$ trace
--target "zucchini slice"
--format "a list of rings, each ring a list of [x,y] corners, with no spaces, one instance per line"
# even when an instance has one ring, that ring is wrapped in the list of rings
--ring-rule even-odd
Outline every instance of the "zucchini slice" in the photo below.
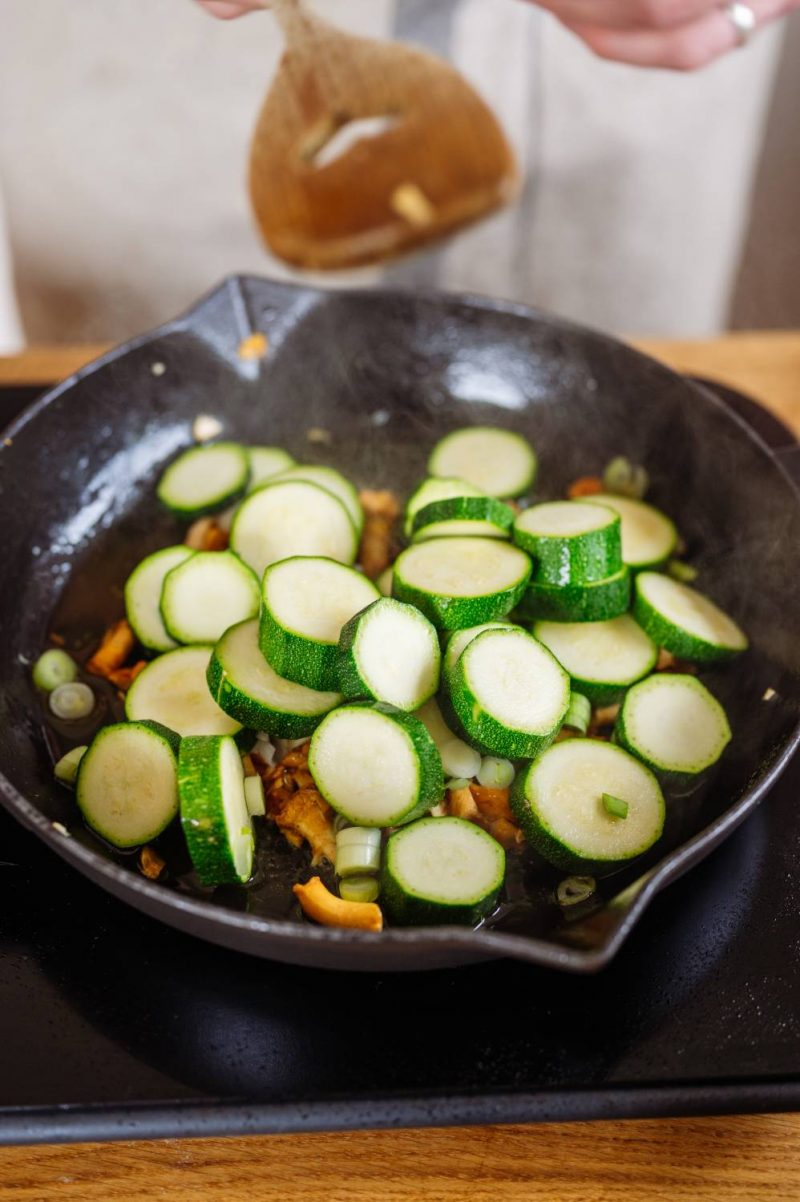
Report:
[[[414,542],[435,538],[469,536],[505,539],[509,537],[509,532],[514,520],[514,509],[493,497],[481,497],[461,496],[430,502],[418,509],[413,520],[412,533]]]
[[[345,697],[371,699],[385,702],[407,712],[416,709],[435,694],[439,682],[441,654],[436,630],[417,608],[383,596],[355,615],[342,627],[338,650],[338,682]]]
[[[440,754],[420,719],[381,703],[355,703],[335,710],[325,717],[312,736],[309,752],[309,769],[319,790],[335,811],[354,825],[373,827],[395,826],[420,816],[441,800],[444,792],[444,779]]]
[[[183,644],[206,644],[214,642],[231,626],[256,615],[260,604],[259,584],[254,572],[232,551],[197,552],[170,570],[164,579],[160,607],[165,628],[171,637]]]
[[[481,755],[467,743],[456,735],[446,723],[437,700],[432,697],[416,711],[415,715],[425,726],[440,753],[444,774],[447,779],[473,778],[477,775],[481,764]]]
[[[665,783],[677,788],[690,787],[699,775],[717,762],[731,738],[731,732],[725,711],[720,703],[699,680],[689,675],[660,673],[642,681],[629,690],[618,716],[615,734],[617,742],[650,767]]]
[[[607,621],[571,623],[540,621],[533,625],[532,634],[549,649],[571,677],[573,689],[588,698],[594,705],[607,705],[618,701],[629,687],[649,674],[655,666],[659,654],[656,645],[630,615],[625,614]]]
[[[148,556],[140,562],[127,579],[124,589],[124,596],[127,620],[141,644],[151,650],[161,652],[173,649],[178,645],[166,629],[160,611],[160,601],[165,576],[173,569],[196,553],[183,544],[167,547]]]
[[[505,542],[480,538],[444,538],[413,545],[402,552],[393,566],[393,594],[397,599],[415,605],[440,629],[459,629],[504,617],[521,598],[531,573],[531,561],[522,551]]]
[[[312,689],[334,691],[338,689],[338,645],[342,627],[355,615],[380,597],[379,590],[369,579],[353,569],[327,558],[297,556],[282,561],[268,568],[263,577],[259,641],[262,652],[275,671],[285,678]]]
[[[246,450],[248,458],[250,471],[248,487],[248,492],[252,492],[266,481],[296,465],[295,461],[291,455],[281,448],[270,446],[246,446]]]
[[[511,759],[532,758],[547,746],[559,731],[570,702],[570,681],[568,675],[548,649],[523,630],[511,628],[504,630],[486,630],[473,639],[458,659],[449,682],[449,697],[454,711],[470,742],[484,752]]]
[[[427,477],[416,489],[407,501],[404,519],[404,533],[407,538],[411,538],[415,518],[418,511],[433,502],[453,498],[480,497],[484,495],[480,490],[464,480],[456,478],[437,478]]]
[[[529,843],[551,864],[566,871],[581,870],[597,875],[638,856],[650,848],[662,834],[665,815],[664,799],[658,782],[650,770],[620,747],[595,739],[575,738],[553,745],[516,777],[510,796],[511,806]],[[604,793],[627,804],[627,817],[611,815],[603,802]]]
[[[181,736],[204,734],[235,734],[241,730],[241,723],[224,713],[213,699],[206,682],[206,674],[213,648],[209,646],[191,646],[168,652],[152,661],[135,679],[126,694],[125,705],[126,716],[130,721],[151,720],[161,723]]]
[[[265,659],[259,647],[258,634],[259,622],[253,619],[234,626],[225,633],[215,646],[207,669],[207,680],[210,693],[221,709],[246,727],[266,732],[274,738],[295,739],[310,735],[325,715],[341,703],[343,697],[337,692],[320,692],[289,681],[278,675]]]
[[[427,469],[432,476],[463,478],[485,493],[497,497],[517,497],[529,491],[536,477],[537,463],[535,452],[529,442],[521,435],[509,430],[493,427],[475,426],[456,430],[439,441],[430,456]]]
[[[194,447],[182,453],[164,472],[157,487],[157,495],[160,501],[178,517],[192,519],[224,509],[245,492],[249,476],[249,462],[246,449],[237,443],[220,442]]]
[[[442,661],[442,681],[446,688],[456,663],[466,647],[477,635],[487,630],[513,628],[513,623],[501,620],[484,623],[455,631],[448,637]]]
[[[346,509],[359,537],[364,523],[364,514],[356,488],[344,475],[334,468],[320,465],[296,465],[280,473],[279,480],[299,480],[316,484],[335,496]]]
[[[230,531],[230,546],[260,577],[268,566],[285,558],[298,555],[323,556],[348,564],[354,563],[358,547],[358,534],[343,503],[328,490],[308,481],[275,479],[267,482],[243,501],[237,509]]]
[[[665,575],[654,572],[643,572],[636,577],[633,613],[636,619],[658,645],[665,648],[681,659],[701,663],[721,662],[732,658],[748,647],[747,637],[735,622],[708,598],[696,590]]]
[[[547,585],[532,581],[525,590],[519,605],[519,614],[526,619],[546,619],[563,622],[587,622],[604,621],[618,616],[626,612],[630,605],[631,581],[628,566],[604,580],[582,585],[574,584],[562,586]]]
[[[381,901],[392,921],[402,925],[477,924],[495,908],[505,878],[506,860],[503,848],[492,836],[474,824],[455,817],[422,819],[394,833],[387,842],[383,863]]]
[[[622,561],[633,570],[658,567],[664,564],[674,552],[678,538],[677,529],[671,519],[658,509],[642,501],[604,492],[583,499],[586,504],[600,504],[617,512],[621,521]]]
[[[225,736],[199,736],[182,739],[178,765],[181,824],[194,868],[201,882],[209,887],[228,883],[245,883],[253,875],[254,835],[252,821],[245,796],[242,760],[234,740]]]
[[[80,762],[76,784],[76,798],[86,823],[106,841],[119,848],[135,847],[153,840],[168,826],[178,812],[177,764],[174,746],[168,732],[162,732],[153,724],[130,722],[105,726],[95,736]]]
[[[602,580],[619,572],[623,566],[621,547],[621,524],[618,514],[611,509],[574,500],[550,502],[532,506],[517,516],[514,525],[514,541],[534,559],[534,581],[550,585],[584,584]]]

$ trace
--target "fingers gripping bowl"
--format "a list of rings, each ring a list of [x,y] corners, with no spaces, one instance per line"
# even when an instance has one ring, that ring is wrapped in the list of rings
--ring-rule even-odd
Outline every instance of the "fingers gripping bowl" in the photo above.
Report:
[[[115,354],[56,393],[19,423],[2,458],[5,506],[20,505],[24,482],[56,476],[60,488],[27,496],[31,536],[12,540],[8,560],[18,587],[2,582],[2,610],[14,634],[6,655],[2,763],[5,800],[15,813],[88,874],[149,912],[210,938],[268,956],[337,966],[410,968],[508,953],[577,970],[594,968],[612,955],[655,889],[717,843],[763,794],[793,746],[797,721],[797,650],[786,626],[791,584],[785,549],[798,543],[798,511],[793,488],[762,445],[712,399],[631,350],[548,318],[485,303],[379,294],[326,295],[249,280],[230,281],[180,322]],[[46,724],[28,673],[52,628],[80,655],[93,649],[104,626],[122,612],[117,590],[144,555],[180,542],[185,528],[163,512],[152,496],[163,467],[190,444],[197,414],[211,414],[222,423],[222,440],[283,446],[298,460],[338,468],[359,484],[409,495],[425,473],[427,453],[441,437],[463,426],[498,426],[528,437],[537,450],[542,488],[535,500],[562,498],[570,481],[621,453],[651,472],[648,500],[674,518],[700,572],[698,582],[746,629],[752,646],[731,672],[713,666],[702,678],[728,713],[734,735],[713,778],[680,806],[667,805],[664,834],[643,859],[600,882],[590,914],[570,924],[553,898],[564,873],[527,852],[507,877],[503,905],[481,929],[326,930],[303,922],[290,889],[304,857],[279,838],[258,852],[256,885],[241,896],[236,886],[198,889],[176,859],[165,884],[143,878],[134,854],[121,855],[93,840],[76,816],[74,797],[52,782],[52,759],[67,743],[87,742],[92,729]],[[236,348],[251,328],[268,334],[271,350],[260,363],[239,358]],[[117,717],[115,689],[100,684],[99,718]],[[80,403],[83,422],[79,449],[62,437]],[[483,505],[483,522],[497,512]]]

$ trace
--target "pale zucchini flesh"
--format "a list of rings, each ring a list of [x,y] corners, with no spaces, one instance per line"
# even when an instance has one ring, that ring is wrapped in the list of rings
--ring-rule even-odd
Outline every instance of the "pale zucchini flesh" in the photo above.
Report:
[[[534,483],[537,467],[536,455],[530,443],[522,436],[512,431],[496,427],[474,426],[457,430],[441,439],[436,445],[429,459],[428,470],[432,476],[463,478],[488,495],[499,497],[515,497],[525,494]]]
[[[559,869],[600,874],[644,853],[662,836],[665,813],[664,797],[654,774],[622,748],[595,739],[573,738],[552,746],[516,777],[511,793],[512,808],[528,841],[542,856]],[[610,815],[603,802],[604,793],[627,804],[627,818]]]
[[[621,520],[621,541],[623,562],[632,569],[637,570],[660,566],[667,561],[674,551],[678,538],[677,529],[669,517],[653,506],[640,500],[603,492],[584,499],[586,504],[600,504],[617,512]]]
[[[455,631],[448,637],[442,661],[442,676],[443,684],[447,686],[451,674],[460,656],[471,641],[486,630],[511,628],[513,624],[508,621],[501,620],[481,624]]]
[[[360,534],[364,521],[364,514],[356,488],[343,474],[331,467],[319,465],[307,465],[295,464],[280,475],[280,480],[300,480],[316,484],[337,497],[347,511],[358,534]]]
[[[471,744],[484,752],[511,759],[534,757],[548,745],[559,731],[570,702],[570,681],[567,674],[548,649],[523,630],[511,628],[505,630],[487,630],[469,642],[456,664],[449,682],[449,698],[456,715]]]
[[[324,719],[312,736],[309,752],[309,769],[319,790],[334,810],[355,825],[370,827],[396,826],[420,816],[441,800],[444,792],[444,780],[440,754],[422,722],[410,715],[379,703],[358,703],[336,709]]]
[[[379,598],[353,617],[342,627],[338,649],[338,682],[344,696],[352,698],[371,698],[407,711],[416,710],[435,693],[439,682],[441,654],[436,630],[418,609],[390,598]]]
[[[395,832],[388,841],[383,860],[381,901],[392,921],[400,925],[437,925],[441,923],[476,925],[495,908],[505,878],[506,860],[504,850],[493,837],[474,824],[455,817],[422,819]]]
[[[167,467],[158,484],[157,493],[159,500],[176,515],[188,519],[196,518],[225,508],[245,491],[249,476],[249,462],[245,448],[238,444],[229,442],[220,442],[191,448],[183,453]]]
[[[335,692],[338,688],[338,645],[342,628],[351,618],[381,597],[377,587],[362,574],[333,560],[317,557],[292,557],[273,565],[265,572],[262,584],[262,606],[260,618],[260,644],[262,652],[275,671],[285,678],[314,689]]]
[[[667,783],[675,787],[685,787],[718,761],[731,738],[730,727],[723,707],[704,685],[692,675],[661,673],[640,682],[630,689],[620,710],[615,731],[617,742],[646,764]]]
[[[570,676],[574,690],[584,695],[595,705],[608,705],[618,700],[630,686],[650,673],[657,662],[658,650],[655,644],[630,615],[625,614],[605,621],[580,623],[541,621],[534,623],[531,633],[548,648]]]
[[[680,658],[691,662],[706,663],[728,660],[747,649],[748,640],[741,628],[709,598],[695,589],[661,573],[643,572],[636,577],[633,613],[637,620],[655,642]]]
[[[259,584],[254,572],[231,551],[197,552],[176,566],[165,576],[162,589],[160,609],[166,630],[178,642],[185,644],[206,644],[214,642],[231,626],[256,615],[260,604]]]
[[[506,542],[476,538],[445,538],[413,545],[400,554],[393,567],[393,593],[397,599],[415,605],[440,629],[459,629],[504,617],[519,601],[530,578],[531,562],[526,554]]]
[[[162,652],[174,649],[178,644],[167,631],[160,610],[160,601],[165,576],[174,568],[196,553],[185,545],[174,545],[155,552],[141,561],[127,579],[124,592],[127,619],[140,643],[150,650]]]
[[[208,665],[207,678],[210,693],[221,709],[245,727],[266,732],[275,738],[294,739],[310,735],[325,715],[341,703],[343,695],[335,691],[317,691],[287,680],[277,674],[262,655],[258,639],[258,621],[253,619],[233,627],[225,633],[216,645]]]
[[[119,848],[139,846],[157,837],[175,817],[178,811],[177,765],[171,740],[152,727],[132,722],[102,727],[81,759],[76,780],[76,798],[86,823],[106,841]]]
[[[191,646],[168,652],[152,661],[135,679],[126,694],[125,709],[127,718],[132,721],[148,719],[161,723],[181,736],[237,734],[242,728],[242,724],[222,711],[211,696],[206,680],[206,675],[213,648],[209,646]]]
[[[358,536],[350,516],[340,500],[324,488],[305,480],[271,480],[251,494],[239,505],[231,526],[230,546],[260,577],[271,564],[292,556],[302,555],[327,557],[348,564],[354,562],[357,552]]]
[[[266,481],[294,466],[295,462],[292,456],[282,448],[271,446],[263,446],[251,445],[246,447],[250,471],[248,486],[248,492],[252,492]]]

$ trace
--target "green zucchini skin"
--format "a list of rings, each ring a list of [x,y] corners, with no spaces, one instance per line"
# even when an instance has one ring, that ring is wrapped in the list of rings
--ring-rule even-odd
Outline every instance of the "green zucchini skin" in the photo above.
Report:
[[[332,693],[329,698],[320,697],[320,709],[312,713],[300,713],[274,706],[250,696],[243,684],[233,678],[230,667],[226,666],[229,638],[235,638],[243,626],[257,627],[256,620],[251,620],[231,628],[218,642],[210,658],[206,678],[212,697],[224,712],[234,719],[243,723],[246,747],[252,746],[255,730],[263,730],[277,738],[292,739],[310,736],[328,712],[342,701],[340,693]],[[252,654],[262,656],[256,644]],[[243,745],[237,735],[237,743]]]
[[[514,509],[499,500],[488,496],[483,497],[463,496],[430,502],[418,510],[414,516],[412,526],[412,537],[418,537],[428,528],[443,522],[462,521],[485,522],[497,527],[498,537],[508,537],[515,515]]]
[[[589,584],[604,580],[619,573],[623,566],[621,547],[621,520],[609,508],[609,515],[613,518],[607,526],[569,536],[540,535],[524,530],[520,521],[526,511],[516,519],[513,534],[514,542],[531,556],[534,562],[533,581],[539,584],[557,586]]]
[[[392,598],[381,597],[351,618],[342,629],[338,646],[337,669],[338,688],[346,699],[368,699],[379,701],[385,699],[378,696],[364,674],[359,660],[358,643],[360,632],[376,610],[396,609],[400,611],[409,610],[409,616],[429,633],[431,660],[434,666],[430,687],[420,695],[408,709],[416,710],[432,697],[438,688],[441,668],[441,652],[436,629],[416,607],[407,606]]]
[[[497,876],[493,885],[483,896],[467,904],[433,899],[413,894],[406,887],[396,871],[394,854],[405,833],[436,823],[458,824],[469,829],[470,835],[476,839],[496,841],[479,827],[458,818],[423,818],[409,826],[405,826],[391,835],[384,850],[381,875],[381,905],[393,924],[430,926],[446,924],[476,926],[495,909],[504,883],[506,863],[504,850],[497,844]]]
[[[663,617],[649,602],[642,592],[642,583],[646,584],[648,573],[642,573],[641,577],[637,575],[634,588],[633,617],[657,645],[664,648],[680,659],[693,663],[706,664],[730,662],[747,649],[747,643],[741,648],[726,647],[710,642],[682,629]]]
[[[606,579],[585,585],[568,585],[561,587],[531,582],[527,587],[519,603],[518,615],[527,620],[546,620],[570,622],[607,620],[627,612],[630,606],[631,585],[630,570],[624,566],[617,574]]]
[[[138,726],[143,727],[152,731],[166,741],[170,746],[177,761],[181,740],[181,736],[171,729],[157,721],[148,719],[142,719],[137,722]]]
[[[182,741],[178,764],[178,786],[180,797],[181,824],[193,865],[202,884],[209,886],[244,883],[237,870],[225,827],[220,762],[224,743],[231,741],[230,736],[187,736]],[[250,819],[245,805],[244,809],[248,823]]]
[[[468,676],[469,650],[481,639],[522,635],[534,642],[533,637],[510,627],[508,632],[494,630],[484,632],[471,641],[456,663],[451,675],[448,690],[449,705],[445,714],[445,722],[450,711],[455,712],[459,729],[464,732],[468,743],[483,753],[510,759],[532,759],[543,752],[556,737],[569,707],[570,693],[570,678],[549,650],[541,644],[537,644],[541,651],[552,663],[563,683],[563,704],[550,730],[539,733],[513,728],[501,722],[485,709],[482,702],[473,690]]]
[[[718,761],[732,736],[726,713],[720,703],[701,682],[691,675],[675,674],[664,674],[664,687],[675,687],[676,683],[695,690],[718,715],[720,722],[721,739],[718,756],[694,770],[677,770],[659,761],[646,753],[629,731],[631,707],[635,707],[639,693],[637,686],[633,686],[628,693],[618,715],[614,731],[614,741],[650,769],[663,785],[674,792],[685,792],[693,788],[697,783]],[[651,677],[638,683],[652,688],[656,677]]]
[[[321,794],[336,811],[359,825],[370,825],[360,819],[356,822],[342,807],[340,801],[326,792],[324,773],[319,771],[315,754],[315,739],[327,721],[331,721],[344,708],[355,710],[366,709],[382,714],[402,728],[413,747],[418,765],[418,784],[416,796],[406,812],[395,820],[394,825],[403,825],[424,815],[444,797],[444,775],[441,758],[436,745],[421,720],[412,715],[381,702],[356,701],[327,715],[312,738],[309,754],[309,769]]]
[[[571,671],[568,663],[561,663],[570,676],[573,691],[583,694],[595,706],[604,706],[616,703],[624,697],[628,689],[653,671],[658,660],[658,647],[650,640],[646,639],[644,632],[638,632],[644,642],[651,642],[651,648],[648,657],[642,660],[638,674],[626,680],[606,681],[595,679],[587,679],[579,673]],[[533,636],[550,648],[553,654],[559,659],[558,650],[549,644],[545,627],[549,624],[537,621],[533,623],[531,630]],[[633,618],[629,618],[630,623],[633,624]]]
[[[519,824],[528,843],[545,859],[554,866],[567,872],[580,872],[596,876],[606,875],[637,858],[655,844],[661,836],[666,812],[663,797],[656,777],[637,757],[633,757],[642,771],[651,777],[661,803],[661,823],[652,840],[627,857],[610,859],[594,858],[580,855],[548,828],[537,813],[529,798],[530,779],[537,766],[536,759],[518,773],[512,785],[509,797],[510,807]],[[613,748],[621,755],[630,755],[625,749]],[[556,745],[549,750],[553,752],[569,743]]]

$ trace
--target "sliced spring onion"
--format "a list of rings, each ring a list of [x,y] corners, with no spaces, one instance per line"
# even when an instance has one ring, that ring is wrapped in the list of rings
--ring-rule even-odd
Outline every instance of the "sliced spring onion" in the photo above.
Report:
[[[63,783],[70,785],[74,784],[80,762],[88,747],[84,745],[73,748],[58,760],[54,767],[54,776]]]
[[[592,707],[590,701],[583,694],[573,691],[570,695],[570,701],[568,710],[563,720],[562,725],[578,731],[582,734],[586,734],[591,720]]]
[[[78,720],[86,717],[93,711],[95,703],[95,697],[91,687],[81,682],[72,682],[58,685],[50,694],[49,701],[50,709],[56,717],[66,720]]]
[[[606,466],[603,473],[603,482],[605,489],[609,492],[638,499],[644,498],[649,486],[649,475],[644,467],[632,464],[625,456],[618,456],[611,460]]]
[[[468,788],[471,782],[469,779],[461,777],[462,778],[454,778],[447,781],[444,788],[449,791],[451,790],[455,791],[461,789]]]
[[[380,894],[380,886],[378,880],[371,876],[352,876],[340,881],[339,890],[341,898],[346,901],[355,902],[374,902]]]
[[[71,683],[76,679],[78,672],[77,664],[68,653],[60,649],[51,649],[44,652],[35,663],[32,674],[34,683],[37,688],[49,693],[61,685]]]
[[[461,739],[454,737],[442,742],[439,749],[444,771],[448,776],[471,779],[477,775],[481,765],[481,755]]]
[[[561,907],[565,908],[579,904],[589,899],[594,893],[596,889],[596,880],[590,876],[571,876],[561,881],[556,890],[556,900]]]
[[[698,569],[692,565],[680,560],[672,559],[667,563],[667,574],[676,580],[682,583],[691,583],[696,580],[698,576]]]
[[[490,788],[504,789],[510,787],[514,779],[515,771],[513,764],[509,760],[491,756],[483,757],[477,775],[477,779],[480,785]]]
[[[270,738],[263,732],[258,732],[252,751],[265,761],[268,766],[272,766],[275,761],[276,753],[276,749]]]
[[[262,778],[257,775],[244,778],[244,793],[248,811],[251,816],[265,816],[265,792]]]
[[[380,871],[381,855],[381,830],[376,828],[367,828],[351,826],[336,832],[336,853],[335,870],[338,876],[343,878],[368,874],[376,874]]]
[[[627,802],[608,793],[602,793],[602,803],[607,813],[611,816],[620,819],[627,819],[629,807]]]

